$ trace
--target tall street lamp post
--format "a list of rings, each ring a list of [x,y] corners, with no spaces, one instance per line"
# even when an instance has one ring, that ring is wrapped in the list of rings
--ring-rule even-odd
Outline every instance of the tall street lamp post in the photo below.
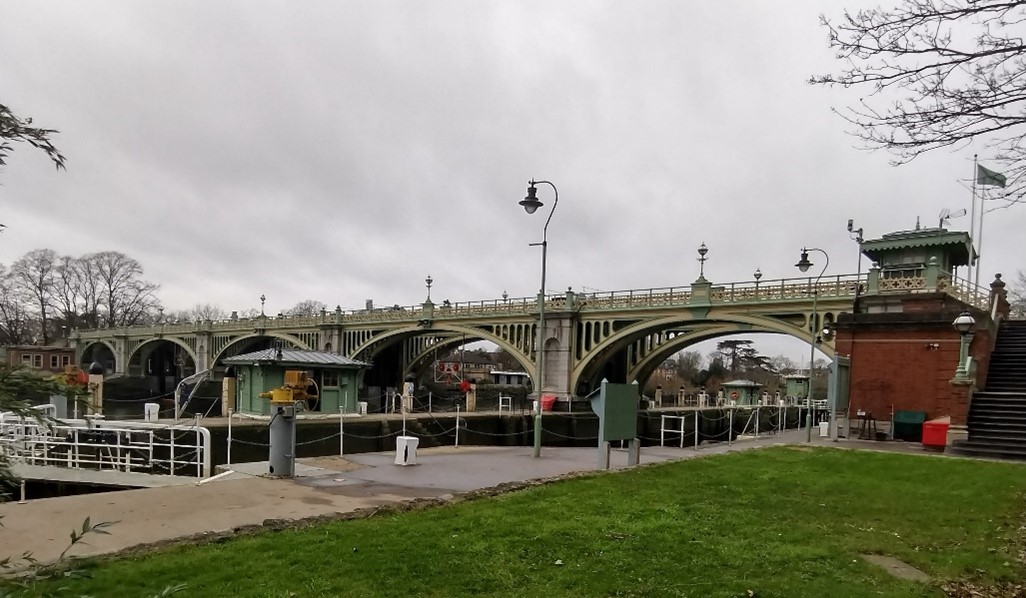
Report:
[[[548,184],[554,191],[555,199],[543,229],[543,241],[539,243],[531,243],[530,246],[541,246],[542,250],[541,281],[541,287],[538,295],[539,309],[539,324],[536,339],[537,346],[536,351],[537,399],[535,411],[534,432],[534,457],[541,457],[542,425],[542,400],[544,388],[544,376],[545,354],[544,348],[545,328],[545,300],[547,257],[547,230],[558,201],[558,191],[554,184],[548,181],[537,181],[531,180],[525,198],[519,202],[528,214],[532,214],[544,204],[536,198],[536,184]]]
[[[813,409],[813,375],[816,343],[819,332],[817,306],[819,283],[829,264],[829,255],[824,250],[817,248],[802,248],[800,261],[794,265],[804,274],[814,265],[808,258],[808,252],[813,251],[822,253],[825,259],[825,263],[812,288],[812,310],[809,323],[809,330],[811,335],[810,344],[810,361],[807,398],[806,441],[811,443],[812,435]],[[833,428],[833,406],[830,406],[830,424]]]

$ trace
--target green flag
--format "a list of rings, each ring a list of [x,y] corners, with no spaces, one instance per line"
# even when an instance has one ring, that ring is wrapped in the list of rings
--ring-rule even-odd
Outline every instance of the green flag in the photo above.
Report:
[[[1004,188],[1006,183],[1006,177],[1002,174],[990,170],[980,165],[977,165],[977,184],[984,186],[995,186]]]

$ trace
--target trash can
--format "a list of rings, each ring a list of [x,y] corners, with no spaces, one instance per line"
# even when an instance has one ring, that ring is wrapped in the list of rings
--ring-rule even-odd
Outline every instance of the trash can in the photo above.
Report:
[[[926,413],[921,411],[896,411],[894,415],[892,433],[892,438],[896,440],[902,440],[914,442],[920,442],[922,439],[923,424],[926,420]]]
[[[924,422],[922,426],[922,443],[925,448],[938,449],[943,450],[947,443],[947,437],[950,425],[950,417],[944,417]]]
[[[819,438],[825,438],[829,437],[829,421],[823,421],[819,423]]]
[[[404,466],[417,464],[416,454],[419,443],[419,438],[408,436],[398,436],[396,442],[396,449],[395,464]]]

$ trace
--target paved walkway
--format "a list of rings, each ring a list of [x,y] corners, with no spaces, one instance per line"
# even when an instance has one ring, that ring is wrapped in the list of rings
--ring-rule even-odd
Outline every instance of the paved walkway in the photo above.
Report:
[[[0,504],[0,558],[30,552],[41,562],[52,562],[68,545],[69,533],[89,517],[92,522],[112,521],[108,535],[88,534],[85,544],[76,545],[68,554],[78,556],[108,554],[135,546],[208,533],[226,532],[240,526],[261,524],[268,519],[298,519],[346,512],[418,498],[433,498],[522,481],[597,469],[597,449],[544,447],[541,459],[532,458],[532,447],[466,447],[425,449],[418,452],[418,465],[405,467],[393,465],[394,453],[369,453],[300,460],[295,479],[276,479],[259,476],[266,470],[266,463],[233,465],[231,474],[206,483],[71,496]],[[698,457],[771,445],[796,443],[805,438],[801,432],[790,432],[727,444],[704,445],[697,451],[692,448],[644,447],[641,454],[642,464]],[[817,444],[853,447],[865,444],[872,448],[923,452],[919,445],[849,441],[836,443],[817,440]],[[626,468],[627,450],[612,450],[611,467]]]

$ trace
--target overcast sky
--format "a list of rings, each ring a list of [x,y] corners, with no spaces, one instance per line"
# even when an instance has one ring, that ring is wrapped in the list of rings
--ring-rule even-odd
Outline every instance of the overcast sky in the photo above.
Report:
[[[434,277],[433,299],[457,301],[533,295],[539,285],[541,232],[553,194],[546,185],[538,190],[546,206],[530,217],[518,205],[530,178],[552,180],[561,200],[549,228],[548,289],[612,290],[689,284],[698,276],[697,246],[709,246],[706,276],[715,282],[750,280],[757,267],[769,279],[793,275],[802,245],[821,247],[832,257],[827,274],[855,273],[858,252],[844,227],[850,217],[872,238],[916,225],[936,226],[940,210],[970,208],[971,194],[962,182],[971,179],[973,147],[925,156],[908,166],[892,167],[885,152],[864,152],[830,108],[858,100],[858,92],[811,87],[805,79],[837,68],[818,14],[875,2],[551,2],[124,2],[0,3],[0,102],[43,126],[61,130],[54,140],[69,161],[59,173],[41,152],[19,146],[0,175],[0,261],[8,264],[32,249],[47,247],[67,256],[117,249],[139,260],[170,311],[213,302],[228,310],[258,308],[261,293],[271,314],[309,298],[345,308],[422,302],[426,275]],[[1022,264],[1025,208],[996,211],[985,223],[981,283],[1002,271],[1010,281]],[[968,231],[968,216],[949,227]]]

